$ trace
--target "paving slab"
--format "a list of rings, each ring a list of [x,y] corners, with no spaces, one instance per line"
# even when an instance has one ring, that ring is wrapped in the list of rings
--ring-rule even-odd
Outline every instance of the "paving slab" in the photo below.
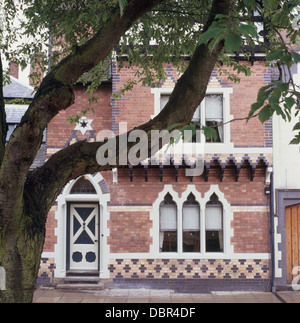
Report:
[[[38,288],[34,294],[34,303],[121,303],[163,303],[167,304],[176,303],[190,304],[201,303],[300,303],[300,291],[293,291],[277,292],[278,297],[275,293],[262,292],[229,292],[195,293],[178,293],[172,290],[140,289],[108,289],[96,291],[79,291],[73,292],[66,290],[59,290],[52,288],[45,289],[43,288]]]

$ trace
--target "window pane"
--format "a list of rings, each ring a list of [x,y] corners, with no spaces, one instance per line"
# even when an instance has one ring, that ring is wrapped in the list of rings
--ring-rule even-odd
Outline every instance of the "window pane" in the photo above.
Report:
[[[84,176],[82,177],[76,181],[71,190],[70,194],[97,194],[97,193],[94,187],[88,179]]]
[[[222,126],[223,118],[223,96],[221,95],[207,95],[205,98],[205,112],[206,118],[205,122],[207,127],[211,127],[215,129],[217,133],[217,137],[215,140],[212,136],[212,138],[207,138],[207,142],[223,142],[224,138],[223,137],[223,124]]]
[[[211,121],[222,121],[223,117],[223,96],[221,95],[207,95],[205,98],[205,106],[206,120]]]
[[[200,252],[200,231],[183,231],[183,252]]]
[[[200,118],[201,106],[199,105],[193,116],[192,121],[193,122],[200,122],[201,116]]]
[[[200,211],[199,206],[195,205],[196,206],[184,206],[183,209],[183,230],[193,230],[197,231],[200,230]]]
[[[177,209],[176,205],[162,205],[160,208],[160,230],[177,230]]]
[[[165,252],[177,252],[177,231],[161,231],[160,234],[160,251]]]
[[[206,230],[222,230],[222,206],[207,206],[206,209]]]
[[[221,231],[206,231],[206,252],[223,252],[223,232]]]

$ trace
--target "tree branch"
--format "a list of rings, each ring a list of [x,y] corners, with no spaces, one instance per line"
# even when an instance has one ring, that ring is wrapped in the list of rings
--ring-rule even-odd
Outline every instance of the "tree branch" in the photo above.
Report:
[[[76,82],[81,75],[96,66],[101,60],[105,59],[110,52],[119,41],[122,36],[133,24],[138,18],[164,0],[130,0],[125,8],[123,15],[121,17],[119,11],[115,11],[98,32],[98,33],[83,45],[76,48],[76,51],[65,58],[44,78],[32,102],[17,128],[15,130],[6,148],[4,157],[7,161],[0,170],[0,182],[5,180],[4,177],[9,174],[13,176],[17,173],[19,174],[18,179],[15,184],[16,187],[23,187],[28,170],[32,163],[41,144],[44,128],[58,112],[67,108],[74,103],[74,94],[71,86]]]
[[[0,55],[0,165],[1,165],[4,154],[7,131],[6,117],[4,100],[3,93],[3,69],[2,65],[1,52]]]
[[[148,142],[148,158],[156,151],[151,151],[151,130],[165,130],[171,125],[177,123],[179,128],[190,122],[195,111],[205,96],[207,87],[211,74],[224,45],[222,41],[212,52],[208,49],[208,44],[203,44],[198,47],[192,57],[188,67],[177,83],[166,106],[155,118],[133,130],[142,130],[147,134]],[[96,155],[98,148],[104,143],[100,142],[88,143],[84,141],[80,141],[56,153],[40,168],[29,174],[25,190],[36,194],[38,200],[45,199],[41,205],[50,208],[63,187],[71,180],[85,174],[108,170],[119,166],[119,145],[120,135],[116,139],[116,165],[99,166],[96,160]],[[232,15],[234,0],[215,0],[211,12],[211,17],[206,27],[207,29],[213,21],[216,14]],[[136,143],[130,143],[128,146],[127,152]],[[130,135],[129,131],[126,136]]]

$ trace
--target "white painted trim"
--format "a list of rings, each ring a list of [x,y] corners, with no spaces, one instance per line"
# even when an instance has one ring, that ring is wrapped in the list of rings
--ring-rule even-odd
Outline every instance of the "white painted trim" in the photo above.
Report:
[[[233,254],[229,257],[225,257],[223,253],[208,253],[204,254],[196,253],[185,253],[181,255],[177,253],[168,253],[167,257],[165,253],[157,254],[154,258],[153,253],[110,253],[110,260],[119,259],[230,259],[228,260],[237,259],[271,259],[271,255],[268,253],[237,253]]]
[[[165,185],[163,191],[159,193],[158,199],[154,202],[152,211],[150,213],[150,219],[153,224],[150,234],[152,238],[152,243],[148,257],[153,258],[160,258],[164,259],[173,258],[191,259],[195,258],[204,259],[210,258],[223,259],[231,259],[235,256],[231,240],[234,234],[231,224],[233,220],[233,213],[230,205],[225,198],[224,193],[220,190],[218,185],[211,185],[209,190],[202,197],[200,192],[198,192],[195,185],[188,185],[186,191],[182,193],[182,197],[179,197],[178,193],[174,190],[172,185]],[[159,252],[159,211],[160,203],[164,200],[164,196],[168,193],[172,196],[174,201],[177,205],[178,241],[178,252],[170,253],[171,252],[165,253]],[[214,192],[218,197],[223,206],[223,228],[224,252],[218,253],[205,252],[205,212],[206,204]],[[192,192],[200,206],[200,249],[201,247],[200,253],[186,253],[182,252],[182,213],[183,203],[186,201],[187,197]],[[118,257],[122,258],[124,257],[129,258],[128,254],[118,254]],[[254,257],[254,254],[249,254],[249,258]],[[112,259],[113,254],[109,255]],[[144,253],[142,257],[146,257]]]
[[[206,94],[221,94],[223,97],[223,122],[228,124],[224,125],[224,143],[205,143],[204,148],[204,153],[212,151],[213,153],[220,152],[231,152],[234,147],[230,137],[230,123],[226,123],[234,118],[230,113],[230,96],[233,92],[233,88],[216,88],[208,87]],[[174,88],[165,88],[151,88],[151,92],[154,96],[154,114],[150,116],[153,118],[160,113],[160,101],[161,95],[170,95]],[[201,104],[201,120],[205,120],[205,108],[204,110],[205,102],[205,98]],[[201,143],[205,142],[205,138],[202,132],[201,139]]]
[[[43,252],[41,257],[44,258],[55,258],[55,253],[53,252]]]
[[[108,269],[109,259],[109,247],[107,242],[107,238],[109,235],[109,230],[107,225],[110,215],[107,208],[107,205],[110,200],[110,194],[103,194],[101,189],[98,183],[102,181],[103,177],[99,172],[95,176],[89,175],[85,175],[93,185],[97,193],[98,194],[70,194],[72,188],[76,181],[74,180],[67,184],[57,199],[57,210],[55,214],[55,218],[57,221],[57,227],[55,230],[55,235],[57,238],[57,244],[55,244],[54,252],[52,258],[54,258],[56,263],[55,276],[57,278],[64,278],[66,275],[66,243],[67,221],[67,202],[93,202],[99,204],[100,212],[100,230],[99,234],[100,242],[100,278],[109,278],[110,274]]]

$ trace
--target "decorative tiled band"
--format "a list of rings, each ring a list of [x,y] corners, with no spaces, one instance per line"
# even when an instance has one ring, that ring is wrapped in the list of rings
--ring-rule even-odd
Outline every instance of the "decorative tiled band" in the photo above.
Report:
[[[109,268],[111,278],[125,278],[172,279],[209,279],[268,279],[270,276],[270,272],[269,260],[263,259],[255,259],[251,260],[239,259],[238,260],[234,259],[229,260],[223,259],[189,259],[185,260],[179,259],[116,259],[110,261]]]

